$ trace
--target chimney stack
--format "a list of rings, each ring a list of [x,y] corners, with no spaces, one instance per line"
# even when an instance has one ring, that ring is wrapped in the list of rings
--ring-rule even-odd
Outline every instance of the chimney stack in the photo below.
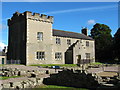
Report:
[[[85,28],[83,27],[81,31],[83,32],[81,33],[85,35],[88,36],[88,30],[85,26]]]

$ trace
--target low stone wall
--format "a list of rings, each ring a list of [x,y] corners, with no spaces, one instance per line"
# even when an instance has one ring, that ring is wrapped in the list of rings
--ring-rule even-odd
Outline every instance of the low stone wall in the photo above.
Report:
[[[43,80],[43,78],[37,78],[39,77],[35,78],[28,78],[27,80],[15,82],[11,82],[5,83],[0,85],[0,89],[4,89],[3,90],[7,88],[8,89],[18,89],[23,88],[21,89],[28,88],[33,88],[42,84]]]
[[[0,76],[4,76],[8,77],[13,76],[29,76],[27,77],[35,76],[39,76],[41,74],[45,74],[50,72],[47,70],[43,71],[39,70],[23,70],[15,68],[3,68],[1,69],[0,70]]]
[[[19,78],[13,78],[16,80],[11,81],[13,80],[11,80],[12,78],[6,80],[0,80],[1,81],[0,84],[0,90],[2,89],[4,90],[5,88],[9,89],[11,88],[15,89],[24,88],[33,88],[42,84],[43,80],[43,78],[48,77],[50,72],[49,70],[26,70],[14,68],[10,68],[4,67],[0,69],[0,76],[10,77],[13,76],[22,76]],[[23,78],[25,79],[22,79]]]

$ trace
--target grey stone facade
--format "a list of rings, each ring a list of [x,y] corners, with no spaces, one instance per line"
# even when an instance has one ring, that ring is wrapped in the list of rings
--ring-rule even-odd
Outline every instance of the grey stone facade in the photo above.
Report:
[[[91,38],[83,34],[72,32],[65,31],[52,29],[53,20],[53,16],[47,16],[43,14],[36,13],[32,14],[32,12],[27,11],[23,13],[21,13],[17,12],[13,14],[12,18],[8,20],[9,32],[8,54],[7,60],[8,59],[9,60],[13,59],[14,60],[21,60],[21,64],[29,65],[34,64],[77,64],[81,62],[83,60],[89,60],[89,62],[95,62],[95,51],[94,40]]]

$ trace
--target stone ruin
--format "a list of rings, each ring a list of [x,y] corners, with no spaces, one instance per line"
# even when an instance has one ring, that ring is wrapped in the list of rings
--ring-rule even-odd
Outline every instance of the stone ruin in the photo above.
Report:
[[[57,74],[51,74],[50,77],[44,79],[43,82],[44,84],[51,85],[55,85],[66,86],[80,88],[94,88],[99,86],[99,84],[96,78],[94,78],[96,77],[91,75],[93,74],[88,74],[84,71],[80,71],[80,70],[73,72],[73,70],[62,70],[64,71],[59,71],[59,73]]]
[[[10,77],[13,76],[18,76],[27,77],[23,80],[19,80],[14,82],[15,81],[4,83],[3,84],[3,80],[1,84],[0,82],[0,90],[3,89],[3,90],[6,89],[19,89],[30,88],[34,88],[42,84],[43,80],[43,77],[39,76],[45,74],[49,74],[49,71],[48,70],[44,71],[36,70],[23,70],[15,68],[9,68],[5,67],[7,68],[1,68],[0,71],[0,76]]]
[[[113,85],[114,83],[114,86],[112,88],[120,88],[120,80],[118,80],[115,76],[113,80],[107,80],[106,84],[107,83],[106,85],[105,84],[104,86],[103,82],[105,83],[102,77],[98,76],[97,75],[92,73],[88,73],[84,70],[76,70],[70,69],[72,70],[67,69],[67,70],[60,71],[56,74],[50,74],[50,77],[46,78],[44,78],[43,83],[49,85],[55,85],[62,86],[73,87],[80,88],[84,88],[93,89],[91,90],[101,88],[103,87],[104,88],[109,86],[106,86],[108,84],[110,83],[111,81]],[[109,85],[110,89],[111,87]]]
[[[71,87],[82,88],[95,89],[99,87],[106,87],[107,84],[111,84],[115,85],[111,87],[115,87],[120,88],[120,78],[116,77],[108,78],[103,78],[94,73],[89,73],[85,70],[68,69],[64,69],[63,71],[58,71],[58,73],[51,74],[50,73],[47,69],[46,71],[34,70],[21,70],[17,68],[2,68],[1,70],[0,68],[1,73],[0,74],[2,76],[8,76],[6,77],[15,76],[26,76],[27,78],[26,80],[22,80],[17,82],[13,82],[3,83],[0,85],[0,89],[9,88],[15,89],[24,88],[36,88],[34,87],[38,86],[42,84],[51,85],[67,86]],[[46,78],[39,76],[42,74],[49,74],[51,75],[50,76]]]

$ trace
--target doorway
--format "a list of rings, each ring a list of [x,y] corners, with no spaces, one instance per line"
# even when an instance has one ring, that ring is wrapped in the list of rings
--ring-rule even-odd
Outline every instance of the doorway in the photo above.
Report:
[[[77,55],[77,64],[80,64],[81,59],[81,55]]]
[[[2,64],[4,64],[4,58],[2,58]]]
[[[69,50],[65,52],[65,64],[73,64],[73,54],[72,50]]]

